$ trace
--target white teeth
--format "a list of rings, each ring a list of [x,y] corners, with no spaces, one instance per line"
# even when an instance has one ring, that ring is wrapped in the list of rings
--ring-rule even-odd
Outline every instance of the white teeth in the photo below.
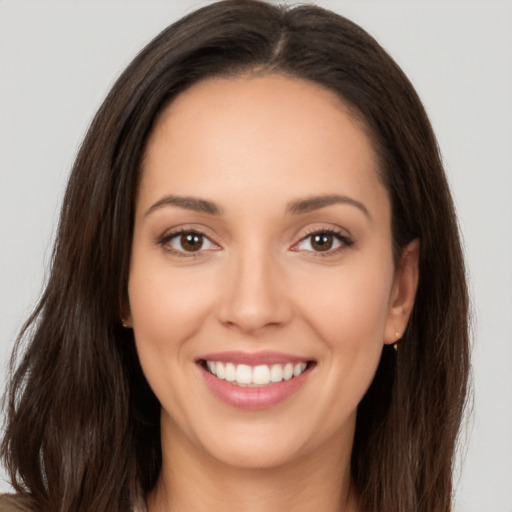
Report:
[[[304,370],[306,367],[306,363],[299,363],[295,365],[293,373],[294,377],[296,377],[300,375]]]
[[[225,368],[223,364],[219,362],[217,362],[216,365],[216,374],[217,378],[222,379],[222,380],[225,379]]]
[[[294,368],[292,363],[287,363],[284,368],[283,375],[284,380],[290,380],[292,377]]]
[[[225,380],[231,382],[235,381],[236,377],[236,372],[235,365],[232,363],[227,363],[225,367]]]
[[[270,381],[274,383],[281,382],[283,379],[283,370],[282,366],[278,364],[275,364],[271,367],[270,372]]]
[[[216,375],[219,379],[234,383],[235,385],[261,387],[280,382],[284,380],[289,380],[293,377],[297,377],[304,372],[307,366],[306,362],[296,363],[298,364],[288,363],[284,365],[280,364],[274,364],[269,367],[268,365],[259,365],[254,367],[244,364],[237,365],[230,362],[226,363],[210,361],[206,361],[207,368],[211,374]]]
[[[264,365],[260,365],[253,368],[252,383],[258,385],[265,385],[269,384],[270,380],[270,370],[268,366]]]
[[[236,366],[236,381],[241,384],[251,384],[252,380],[252,370],[250,366],[243,364],[241,364]]]
[[[208,361],[207,364],[207,366],[210,372],[214,375],[216,375],[216,363],[214,362]]]

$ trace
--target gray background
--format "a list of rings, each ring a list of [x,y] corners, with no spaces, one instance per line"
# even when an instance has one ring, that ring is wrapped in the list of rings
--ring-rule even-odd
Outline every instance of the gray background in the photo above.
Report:
[[[512,3],[508,1],[412,1],[325,1],[316,2],[350,17],[372,33],[395,58],[413,81],[427,108],[437,134],[458,209],[467,256],[474,306],[474,409],[461,443],[456,510],[466,512],[512,512]],[[41,291],[66,178],[89,121],[115,78],[143,45],[173,20],[207,2],[195,1],[48,1],[0,0],[0,375],[5,375],[4,370],[13,339]]]

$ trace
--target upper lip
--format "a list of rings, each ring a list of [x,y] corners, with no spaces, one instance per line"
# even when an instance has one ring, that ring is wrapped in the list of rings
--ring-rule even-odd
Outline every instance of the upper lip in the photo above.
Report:
[[[245,364],[251,366],[266,364],[266,365],[279,364],[307,362],[311,361],[310,358],[272,351],[263,351],[251,353],[240,351],[226,351],[222,352],[211,353],[200,356],[197,360],[198,362],[203,361],[225,362],[226,363],[230,362],[236,364]]]

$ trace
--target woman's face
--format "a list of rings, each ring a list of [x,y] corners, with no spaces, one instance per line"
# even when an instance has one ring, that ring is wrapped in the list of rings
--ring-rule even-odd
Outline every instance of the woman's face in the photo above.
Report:
[[[129,324],[133,327],[140,361],[147,379],[162,406],[162,439],[176,442],[200,455],[241,467],[272,467],[325,449],[332,453],[351,446],[357,406],[374,377],[384,343],[391,343],[404,328],[413,301],[416,274],[408,256],[397,270],[393,264],[389,197],[378,176],[376,159],[369,139],[341,101],[331,92],[304,81],[274,75],[231,79],[218,78],[200,82],[178,96],[159,118],[147,147],[137,201],[129,283]]]

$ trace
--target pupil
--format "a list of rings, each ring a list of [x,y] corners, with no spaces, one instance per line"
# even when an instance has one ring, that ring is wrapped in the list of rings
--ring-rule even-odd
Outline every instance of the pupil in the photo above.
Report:
[[[312,245],[315,250],[320,251],[324,251],[328,250],[332,247],[333,243],[333,239],[332,235],[326,234],[318,234],[313,236]]]
[[[188,233],[181,236],[181,244],[184,250],[192,252],[201,249],[203,242],[202,235],[192,233]]]

